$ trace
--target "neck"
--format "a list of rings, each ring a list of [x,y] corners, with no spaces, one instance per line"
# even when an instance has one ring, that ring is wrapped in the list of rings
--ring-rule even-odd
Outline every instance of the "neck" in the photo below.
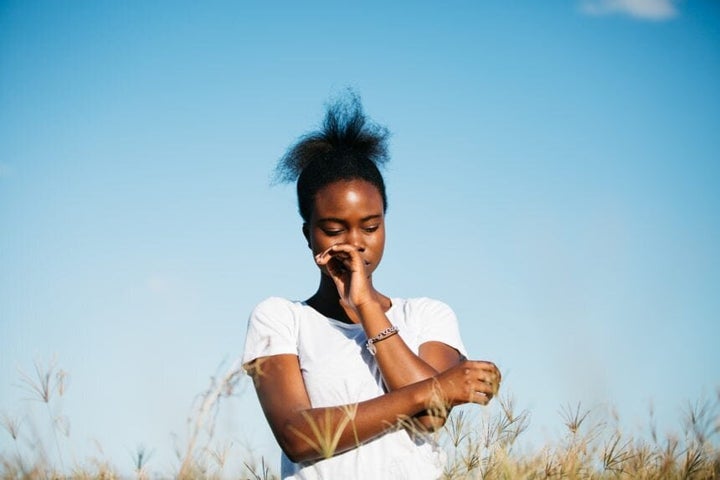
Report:
[[[339,304],[340,297],[336,286],[333,280],[328,276],[324,274],[320,274],[320,280],[318,288],[313,298],[321,299],[335,304]]]

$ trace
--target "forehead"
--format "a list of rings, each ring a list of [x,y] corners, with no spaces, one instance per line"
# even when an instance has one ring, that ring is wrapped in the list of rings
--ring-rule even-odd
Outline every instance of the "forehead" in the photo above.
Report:
[[[316,193],[314,201],[314,215],[319,218],[331,217],[342,218],[357,215],[361,217],[383,214],[383,204],[382,197],[379,191],[372,183],[360,179],[336,181],[327,185]]]

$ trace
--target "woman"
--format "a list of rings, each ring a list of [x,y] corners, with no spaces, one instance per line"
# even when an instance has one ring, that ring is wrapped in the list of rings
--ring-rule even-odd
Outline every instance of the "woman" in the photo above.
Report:
[[[329,106],[322,129],[300,139],[281,160],[277,168],[282,180],[297,181],[298,206],[303,222],[302,231],[321,273],[317,292],[304,302],[274,297],[261,302],[250,315],[243,362],[252,377],[263,410],[282,451],[282,477],[286,479],[387,478],[438,478],[442,473],[442,455],[428,434],[443,425],[450,407],[465,403],[488,404],[499,387],[500,373],[492,362],[466,360],[454,313],[444,303],[426,298],[405,299],[390,297],[376,290],[371,279],[383,256],[387,202],[384,181],[377,166],[387,162],[387,131],[369,122],[364,115],[357,97]]]

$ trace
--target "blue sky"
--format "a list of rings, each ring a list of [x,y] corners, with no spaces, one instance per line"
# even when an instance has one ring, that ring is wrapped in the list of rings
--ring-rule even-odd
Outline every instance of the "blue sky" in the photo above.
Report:
[[[720,5],[711,1],[600,0],[509,6],[505,2],[393,3],[282,5],[253,2],[0,2],[0,411],[17,416],[35,408],[17,386],[18,371],[54,357],[71,378],[62,406],[72,425],[70,443],[77,458],[95,450],[94,441],[121,467],[139,443],[155,450],[150,468],[167,472],[172,464],[172,433],[183,435],[190,404],[223,362],[231,362],[241,353],[247,316],[253,305],[271,294],[301,299],[313,294],[318,276],[301,234],[292,186],[269,186],[275,162],[298,136],[319,124],[325,102],[350,86],[361,95],[368,115],[391,130],[391,161],[386,170],[390,204],[386,255],[374,281],[392,296],[432,296],[454,307],[471,356],[496,360],[505,373],[505,388],[534,416],[528,438],[539,444],[557,433],[560,407],[580,402],[601,412],[614,405],[630,429],[645,424],[650,402],[668,431],[676,427],[681,406],[720,387],[720,251],[720,88]],[[226,434],[273,456],[278,453],[252,391],[245,391],[222,412]],[[0,431],[0,450],[12,446],[9,437]]]

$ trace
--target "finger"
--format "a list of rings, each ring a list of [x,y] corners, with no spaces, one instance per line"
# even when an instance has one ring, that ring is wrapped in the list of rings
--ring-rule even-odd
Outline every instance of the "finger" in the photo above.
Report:
[[[334,244],[321,253],[320,255],[329,255],[336,254],[342,252],[349,254],[357,251],[357,248],[347,243],[338,243]]]
[[[500,381],[495,372],[491,372],[481,371],[475,378],[475,379],[481,387],[478,390],[495,395],[498,393],[500,385]]]
[[[329,262],[332,257],[327,250],[325,251],[320,253],[316,255],[315,256],[315,260],[317,264],[321,266],[326,264]]]
[[[352,258],[353,253],[357,253],[357,249],[349,244],[335,244],[330,247],[324,251],[316,255],[315,254],[315,259],[318,264],[323,265],[327,263],[332,258],[337,258],[341,259],[348,258]]]
[[[494,372],[497,378],[497,383],[501,382],[502,378],[502,375],[498,367],[494,364],[493,363],[494,371]]]
[[[483,361],[474,361],[474,366],[481,371],[489,373],[493,375],[495,383],[500,383],[502,377],[500,371],[497,367],[493,362]]]
[[[489,361],[485,361],[484,364],[485,365],[497,376],[498,380],[499,382],[501,378],[501,374],[499,369],[495,363]]]
[[[481,369],[475,364],[476,368],[466,367],[463,369],[463,373],[468,380],[475,382],[476,385],[488,387],[490,392],[494,392],[499,384],[499,379],[495,371]]]
[[[483,370],[494,371],[499,373],[499,369],[498,368],[493,362],[489,361],[479,360],[477,360],[472,362],[478,366],[476,367],[483,369]]]
[[[487,405],[491,399],[493,394],[479,391],[475,391],[474,393],[473,391],[473,398],[470,400],[474,403],[477,403],[483,405]]]
[[[335,258],[330,258],[326,264],[327,266],[327,270],[333,275],[341,276],[343,274],[351,270],[342,260]]]
[[[489,379],[479,379],[473,384],[474,390],[479,391],[485,393],[494,393],[495,389],[496,389],[497,383]]]
[[[488,382],[483,382],[477,385],[476,385],[475,389],[476,393],[483,396],[489,402],[493,397],[497,395],[498,385]]]
[[[500,385],[499,381],[494,377],[496,376],[491,376],[482,381],[489,387],[490,391],[493,395],[497,395]]]
[[[343,264],[348,266],[352,264],[353,260],[352,256],[344,252],[339,252],[337,253],[332,253],[332,258]]]
[[[329,248],[328,251],[333,252],[342,252],[342,251],[350,253],[356,251],[357,249],[356,247],[348,243],[336,243]]]
[[[322,263],[317,263],[321,268],[323,265],[333,266],[338,273],[348,273],[362,272],[364,268],[364,264],[359,255],[353,258],[348,256],[334,256],[334,255]]]
[[[321,252],[315,255],[315,259],[318,264],[325,264],[329,261],[331,257],[330,253],[335,247],[335,245],[332,245],[332,246]]]
[[[354,249],[350,251],[333,251],[329,253],[332,257],[343,264],[348,270],[355,271],[361,269],[363,265],[363,261],[362,258],[357,250]]]
[[[328,268],[337,268],[348,264],[347,260],[343,258],[331,255],[326,255],[320,254],[315,257],[316,263],[319,267],[328,266]]]
[[[357,267],[353,265],[352,260],[333,257],[328,261],[326,268],[334,275],[343,275],[348,273],[352,273],[357,270]]]

